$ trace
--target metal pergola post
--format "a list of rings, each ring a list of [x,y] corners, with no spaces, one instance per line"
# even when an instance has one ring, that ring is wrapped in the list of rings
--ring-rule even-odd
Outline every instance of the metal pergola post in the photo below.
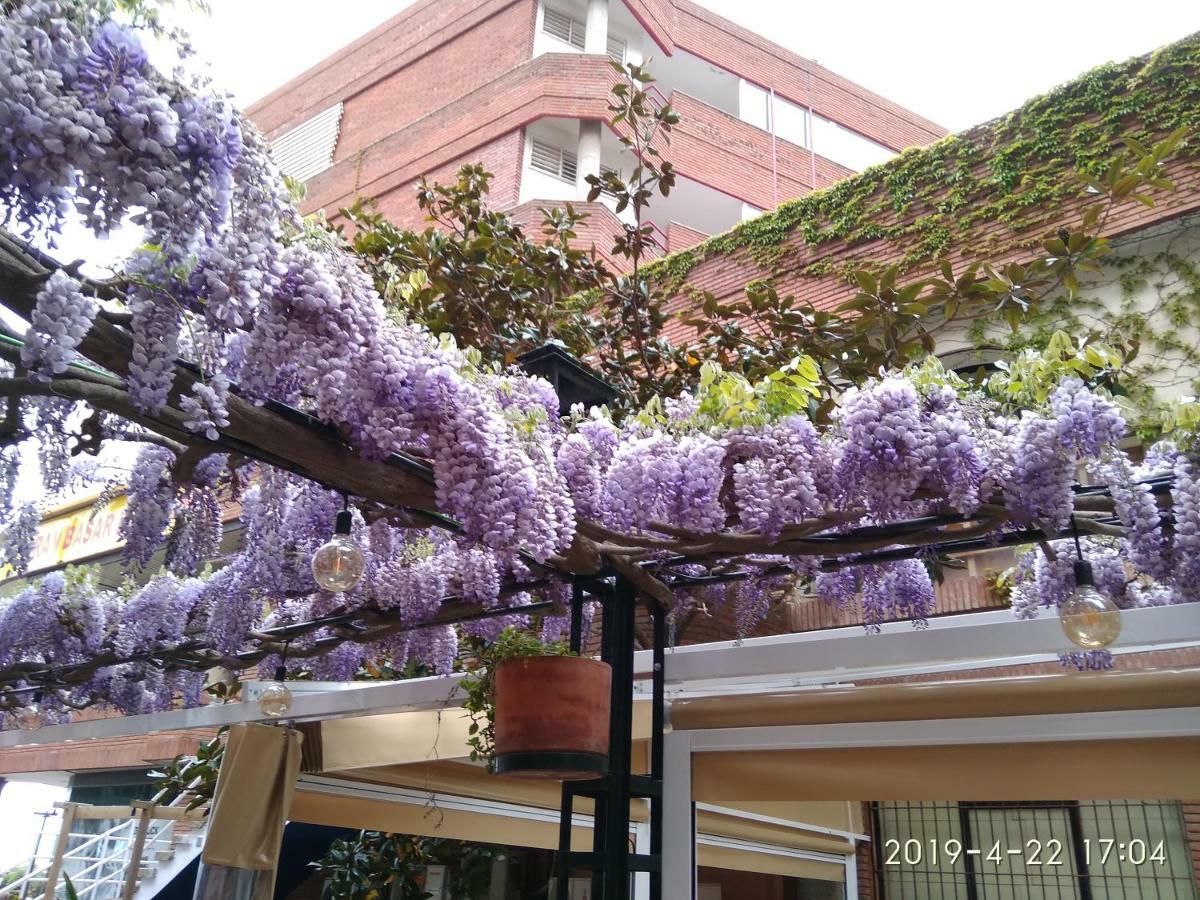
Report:
[[[592,878],[592,897],[596,900],[630,900],[633,873],[649,873],[649,900],[662,900],[661,868],[664,813],[662,799],[664,701],[665,691],[663,656],[666,632],[664,611],[651,601],[650,607],[654,638],[654,679],[650,771],[646,776],[632,773],[632,739],[635,625],[638,602],[637,591],[629,580],[617,575],[611,584],[604,584],[594,590],[602,605],[601,658],[612,667],[608,772],[599,779],[563,782],[556,876],[556,900],[568,900],[570,872],[575,868],[590,871]],[[594,824],[591,850],[571,850],[571,826],[575,797],[588,797],[594,801]],[[630,847],[630,802],[636,797],[650,801],[649,854]],[[582,650],[581,620],[584,592],[578,582],[572,594],[572,649]]]

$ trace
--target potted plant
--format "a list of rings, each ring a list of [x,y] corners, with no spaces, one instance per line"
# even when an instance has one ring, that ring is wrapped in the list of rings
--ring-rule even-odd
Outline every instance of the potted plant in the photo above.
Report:
[[[565,642],[546,643],[530,633],[509,627],[492,643],[476,640],[472,648],[476,661],[460,684],[466,695],[465,707],[472,719],[469,735],[472,759],[486,759],[492,771],[518,778],[568,780],[595,777],[607,771],[611,681],[611,668],[605,663],[572,654]]]

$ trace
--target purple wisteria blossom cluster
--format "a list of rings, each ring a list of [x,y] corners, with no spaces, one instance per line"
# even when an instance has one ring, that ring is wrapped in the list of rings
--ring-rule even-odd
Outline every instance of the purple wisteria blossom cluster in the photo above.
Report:
[[[751,635],[781,591],[799,584],[832,605],[860,604],[869,630],[895,618],[922,625],[934,611],[935,586],[923,558],[880,561],[858,548],[827,561],[825,548],[849,529],[923,516],[990,534],[1041,527],[1053,549],[1018,562],[1013,608],[1023,618],[1063,601],[1074,587],[1070,547],[1061,543],[1074,511],[1073,486],[1081,472],[1110,483],[1121,536],[1086,539],[1098,587],[1124,609],[1200,599],[1200,463],[1184,452],[1162,452],[1136,467],[1120,449],[1127,427],[1113,400],[1074,377],[1060,382],[1042,407],[1009,417],[987,396],[930,367],[881,375],[840,395],[828,426],[818,430],[807,406],[741,383],[729,406],[707,387],[614,420],[601,410],[559,419],[558,399],[546,381],[492,368],[416,324],[395,320],[337,235],[301,219],[260,135],[219,94],[153,68],[136,29],[104,17],[102,5],[52,0],[18,0],[0,4],[0,226],[53,237],[74,216],[99,236],[121,225],[143,229],[145,241],[104,289],[63,271],[50,276],[37,296],[18,361],[42,393],[76,362],[89,362],[94,386],[126,394],[132,424],[107,413],[81,426],[85,410],[62,397],[26,398],[15,411],[21,439],[35,439],[48,491],[66,486],[73,456],[101,439],[142,442],[126,483],[127,507],[120,529],[127,566],[146,581],[103,590],[78,572],[52,573],[0,600],[0,677],[18,683],[22,666],[81,663],[104,651],[117,661],[47,701],[67,706],[99,699],[132,713],[198,700],[198,676],[140,664],[143,657],[188,640],[225,655],[248,649],[261,629],[350,612],[392,624],[373,644],[347,640],[322,657],[299,652],[346,635],[332,624],[296,639],[287,666],[318,678],[347,679],[368,662],[451,671],[461,634],[489,639],[511,624],[562,636],[566,618],[522,612],[532,602],[565,607],[571,587],[550,565],[583,539],[660,573],[694,610],[729,611],[739,635]],[[320,421],[344,444],[372,460],[403,452],[430,462],[437,511],[454,520],[454,531],[418,527],[406,513],[340,494],[281,468],[219,453],[196,459],[248,416],[249,404],[287,403]],[[12,502],[21,447],[0,446],[0,560],[22,575],[32,559],[40,509]],[[366,574],[342,594],[320,590],[309,563],[348,501]],[[119,332],[129,365],[77,358],[90,330]],[[436,618],[451,596],[500,616],[451,628]],[[736,574],[732,587],[688,586],[687,579],[716,566]],[[1165,470],[1175,477],[1169,501],[1146,480]],[[223,547],[225,518],[240,517],[238,545]],[[1091,667],[1102,657],[1068,660]]]

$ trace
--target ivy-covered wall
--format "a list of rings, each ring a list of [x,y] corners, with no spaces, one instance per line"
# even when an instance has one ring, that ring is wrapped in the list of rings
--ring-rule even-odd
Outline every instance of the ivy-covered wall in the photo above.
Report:
[[[884,164],[793,201],[692,248],[656,261],[647,271],[668,294],[688,293],[689,274],[704,260],[745,251],[769,276],[791,271],[803,263],[803,274],[820,277],[834,272],[838,263],[825,259],[801,263],[795,256],[801,243],[809,248],[835,241],[850,245],[882,239],[894,247],[888,258],[912,267],[935,259],[952,248],[969,248],[972,254],[995,253],[1016,246],[1054,218],[1056,205],[1083,192],[1077,173],[1097,170],[1120,149],[1120,140],[1128,135],[1150,143],[1181,127],[1198,132],[1178,153],[1192,165],[1200,154],[1200,37],[1198,33],[1140,59],[1101,66],[996,120],[922,148],[911,149]]]
[[[1064,331],[1076,338],[1093,335],[1100,341],[1134,349],[1134,355],[1124,369],[1121,383],[1134,410],[1150,411],[1165,402],[1200,394],[1200,214],[1163,224],[1117,242],[1102,273],[1081,277],[1080,290],[1076,297],[1055,296],[1031,314],[1016,334],[992,316],[958,322],[939,339],[939,350],[955,365],[986,361],[1006,349],[1045,345],[1053,331]]]

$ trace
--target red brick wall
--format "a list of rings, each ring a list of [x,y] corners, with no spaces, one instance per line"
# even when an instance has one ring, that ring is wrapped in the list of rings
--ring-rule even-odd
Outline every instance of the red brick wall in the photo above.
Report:
[[[659,47],[669,55],[674,52],[675,8],[672,0],[625,0],[626,6]]]
[[[449,168],[531,121],[548,116],[589,119],[606,118],[606,96],[613,79],[605,58],[558,53],[530,61],[537,0],[422,0],[250,107],[250,116],[270,137],[279,134],[340,99],[346,103],[333,168],[310,180],[307,211],[323,207],[330,213],[359,195],[380,197],[411,184],[418,176]],[[684,0],[626,0],[628,6],[667,48],[679,45],[758,82],[775,85],[782,94],[800,99],[793,84],[813,85],[814,101],[824,113],[895,147],[924,142],[942,133],[939,128]],[[678,98],[685,117],[674,153],[680,173],[764,207],[773,202],[769,136],[691,98]],[[779,199],[800,195],[811,187],[811,160],[803,149],[778,142]],[[846,174],[845,170],[818,159],[817,182],[822,184]]]
[[[430,181],[448,183],[454,181],[458,169],[465,164],[481,163],[494,176],[489,197],[489,205],[494,209],[508,209],[518,201],[523,146],[522,132],[512,132],[473,150],[461,157],[449,161],[425,174]],[[404,228],[421,231],[429,225],[416,202],[417,176],[376,196],[379,210],[394,223]],[[334,219],[335,208],[325,210]]]
[[[485,20],[459,33],[433,50],[346,100],[335,161],[346,158],[414,121],[468,94],[503,73],[529,60],[532,53],[532,33],[528,3],[516,3]]]
[[[345,155],[333,167],[309,180],[305,212],[317,209],[335,210],[359,195],[379,197],[453,161],[471,158],[478,148],[519,130],[528,122],[547,116],[592,119],[604,119],[607,92],[615,76],[606,57],[574,54],[546,54],[520,66],[353,155]]]
[[[779,202],[806,194],[813,189],[812,155],[807,150],[784,140],[773,141],[770,134],[689,96],[675,92],[670,103],[681,115],[680,124],[673,130],[667,156],[681,174],[764,209],[772,208]],[[821,187],[852,174],[851,170],[818,156],[816,160],[816,186]]]
[[[534,0],[483,0],[479,2],[448,2],[444,0],[421,0],[249,107],[247,112],[263,132],[273,136],[301,122],[312,114],[340,100],[346,100],[385,80],[445,43],[484,23],[499,13],[511,13],[514,7],[524,11],[527,34],[519,43],[525,47],[527,58],[532,48]],[[490,62],[496,51],[504,52],[505,48],[493,47],[486,53],[462,63],[496,75],[501,70]]]
[[[588,218],[576,228],[577,237],[573,244],[576,248],[593,249],[598,257],[616,271],[624,271],[628,262],[623,258],[612,256],[611,250],[615,236],[622,232],[623,226],[615,214],[605,205],[598,202],[572,201],[573,208],[578,212],[586,213]],[[510,219],[523,226],[527,235],[535,239],[539,238],[543,218],[541,209],[564,205],[564,201],[533,199],[509,210]],[[647,256],[653,258],[660,254],[651,249]]]
[[[708,237],[705,233],[673,221],[667,227],[668,243],[668,252],[676,252],[698,244]]]

